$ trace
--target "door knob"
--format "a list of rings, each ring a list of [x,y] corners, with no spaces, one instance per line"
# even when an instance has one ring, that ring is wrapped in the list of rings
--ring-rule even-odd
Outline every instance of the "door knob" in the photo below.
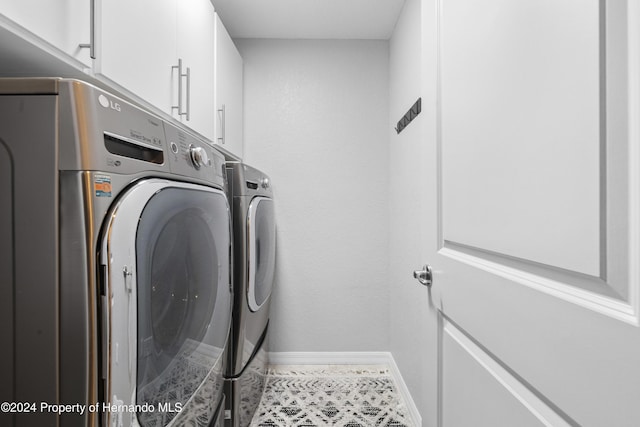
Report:
[[[417,270],[413,272],[413,276],[422,284],[428,287],[432,285],[433,280],[433,276],[432,269],[430,265],[425,264],[422,270]]]

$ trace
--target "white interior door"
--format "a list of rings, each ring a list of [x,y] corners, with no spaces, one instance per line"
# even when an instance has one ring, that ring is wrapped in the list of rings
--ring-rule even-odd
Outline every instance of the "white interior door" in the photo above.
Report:
[[[438,101],[434,116],[438,163],[431,176],[436,188],[433,223],[437,249],[430,260],[435,274],[430,296],[438,314],[438,424],[442,426],[640,426],[640,61],[640,3],[635,0],[431,0],[438,34],[434,55],[439,73],[434,85]]]

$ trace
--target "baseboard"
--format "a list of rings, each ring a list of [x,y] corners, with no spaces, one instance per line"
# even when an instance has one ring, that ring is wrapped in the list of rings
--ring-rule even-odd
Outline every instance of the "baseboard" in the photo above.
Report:
[[[389,369],[401,395],[407,406],[407,409],[414,425],[418,427],[422,426],[422,419],[398,367],[391,353],[389,352],[269,352],[269,363],[273,365],[381,365],[386,365]]]
[[[411,395],[398,367],[391,353],[387,353],[389,354],[388,365],[401,395],[405,401],[409,414],[413,421],[415,426],[420,427],[422,426],[422,419],[420,414]]]
[[[389,358],[393,356],[387,352],[269,352],[269,363],[276,365],[332,365],[336,364],[343,365],[371,365],[388,364]]]

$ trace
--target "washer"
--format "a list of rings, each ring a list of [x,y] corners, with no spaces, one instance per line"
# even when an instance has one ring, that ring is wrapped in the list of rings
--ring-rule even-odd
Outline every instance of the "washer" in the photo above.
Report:
[[[109,93],[81,81],[53,78],[45,79],[0,79],[0,287],[3,297],[0,303],[0,341],[7,344],[0,349],[0,401],[34,403],[33,411],[1,414],[0,425],[126,426],[216,426],[222,424],[223,406],[224,345],[228,339],[232,304],[231,273],[231,223],[229,202],[226,196],[224,158],[205,141]]]
[[[227,426],[240,427],[248,426],[258,405],[263,392],[268,361],[267,351],[269,315],[272,288],[274,283],[276,248],[276,229],[272,188],[269,177],[260,171],[241,162],[227,162],[227,172],[233,222],[234,262],[234,300],[230,340],[227,346],[228,351],[225,388],[227,400]]]

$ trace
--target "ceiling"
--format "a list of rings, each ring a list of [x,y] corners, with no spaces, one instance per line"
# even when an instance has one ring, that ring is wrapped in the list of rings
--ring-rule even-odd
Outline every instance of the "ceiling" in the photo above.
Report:
[[[236,38],[275,38],[298,39],[389,39],[392,33],[405,0],[211,0],[231,37]]]

